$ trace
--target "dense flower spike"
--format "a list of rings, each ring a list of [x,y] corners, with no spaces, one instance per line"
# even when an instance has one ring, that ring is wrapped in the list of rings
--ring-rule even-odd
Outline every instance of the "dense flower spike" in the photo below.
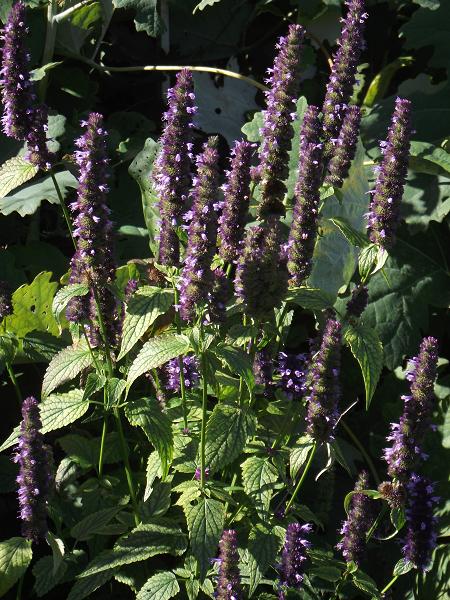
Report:
[[[426,456],[423,451],[422,445],[425,434],[430,427],[430,420],[434,402],[433,389],[437,366],[437,340],[431,337],[423,338],[418,356],[412,359],[407,376],[410,382],[410,394],[402,396],[404,403],[404,410],[399,422],[391,425],[391,433],[387,439],[393,445],[384,451],[384,457],[388,464],[388,474],[394,479],[404,482],[408,479],[411,472]]]
[[[92,288],[88,295],[71,299],[67,309],[67,318],[72,321],[87,320],[91,322],[89,329],[92,343],[97,345],[99,332],[95,294],[97,296],[107,332],[109,343],[114,344],[118,325],[116,300],[107,285],[113,281],[115,274],[115,263],[113,253],[113,228],[109,217],[110,211],[106,204],[108,188],[106,183],[107,175],[106,132],[103,128],[103,117],[97,113],[91,113],[87,121],[81,123],[86,131],[76,142],[78,150],[74,153],[79,167],[79,184],[76,201],[70,205],[74,216],[74,235],[77,245],[76,251],[71,261],[70,283],[86,283]]]
[[[290,400],[302,398],[305,390],[306,366],[307,354],[297,354],[280,352],[278,356],[278,365],[276,371],[280,376],[279,386],[285,393]]]
[[[338,188],[342,187],[344,181],[348,174],[351,164],[356,152],[359,128],[361,120],[361,109],[357,106],[349,106],[345,112],[341,129],[334,148],[332,157],[327,167],[328,171],[324,182]]]
[[[215,323],[219,324],[225,322],[226,306],[227,303],[233,295],[232,284],[222,269],[218,268],[212,272],[212,284],[211,291],[208,296],[208,319]]]
[[[0,320],[9,315],[13,313],[12,303],[11,288],[8,282],[0,280]]]
[[[263,224],[250,228],[247,233],[243,250],[238,262],[236,273],[235,284],[236,293],[243,300],[246,313],[258,320],[267,318],[270,313],[274,308],[279,307],[286,292],[288,276],[285,259],[282,255],[281,248],[282,235],[280,222],[277,217],[271,216]]]
[[[364,11],[364,0],[347,0],[348,11],[343,23],[340,37],[338,41],[338,48],[333,57],[333,63],[322,110],[325,146],[324,147],[324,156],[328,161],[334,154],[334,148],[342,126],[348,103],[352,95],[356,80],[357,68],[364,42],[363,37],[364,23],[368,15]]]
[[[285,210],[282,202],[286,189],[284,182],[288,175],[288,153],[293,135],[292,121],[295,114],[295,103],[298,96],[300,72],[299,68],[304,29],[299,25],[291,24],[289,28],[288,35],[280,38],[278,45],[278,53],[275,59],[273,68],[269,70],[270,77],[267,82],[271,88],[266,93],[267,107],[263,114],[263,126],[261,130],[260,163],[257,173],[260,184],[261,199],[258,211],[260,217],[264,218],[270,214],[284,214]]]
[[[26,138],[28,150],[26,156],[27,160],[41,169],[49,169],[51,166],[52,155],[47,148],[46,137],[46,133],[48,129],[48,114],[47,107],[42,105],[32,109],[32,117],[29,131]]]
[[[397,98],[387,138],[381,145],[383,156],[381,163],[376,169],[377,173],[376,185],[371,198],[368,216],[368,228],[371,241],[385,248],[391,247],[395,241],[395,234],[398,226],[400,215],[400,206],[407,174],[411,129],[411,104],[409,100]]]
[[[218,600],[242,600],[244,596],[241,587],[240,574],[238,566],[239,556],[237,546],[237,535],[235,530],[225,530],[219,542],[219,558],[217,559],[219,564],[219,572],[214,597]]]
[[[300,151],[298,176],[294,195],[295,201],[292,223],[287,247],[288,267],[291,277],[290,282],[294,285],[301,285],[311,272],[312,264],[312,259],[317,233],[318,211],[320,196],[319,188],[321,184],[322,166],[322,150],[319,141],[320,129],[319,112],[317,107],[310,105],[306,110],[300,136]]]
[[[414,473],[413,472],[407,485],[407,491],[408,501],[406,511],[406,536],[405,543],[402,549],[404,557],[412,563],[419,571],[426,571],[430,563],[432,552],[436,546],[437,532],[437,519],[433,514],[433,510],[439,499],[434,494],[434,486],[429,480]]]
[[[224,197],[222,214],[219,220],[219,234],[220,242],[219,253],[223,260],[230,262],[235,262],[242,244],[243,233],[250,200],[250,172],[252,149],[252,144],[244,141],[237,141],[232,151],[230,169],[227,173],[227,180],[223,187]]]
[[[193,81],[191,72],[185,68],[177,74],[175,86],[168,91],[168,109],[164,116],[165,126],[160,141],[160,151],[156,160],[153,174],[153,178],[158,196],[161,222],[159,260],[162,264],[171,265],[177,265],[179,261],[179,243],[175,227],[180,224],[180,219],[187,207],[186,202],[191,182],[191,168],[193,128],[192,118],[196,111]]]
[[[217,217],[216,208],[218,189],[218,162],[217,137],[212,137],[203,145],[203,151],[197,159],[197,174],[194,180],[193,196],[192,217],[188,230],[188,242],[184,267],[180,279],[180,310],[182,318],[189,321],[194,319],[197,305],[207,300],[208,294],[212,288],[212,277],[211,264],[215,251],[217,231]]]
[[[33,397],[28,397],[22,402],[22,419],[17,450],[13,460],[19,464],[19,474],[16,481],[19,485],[18,494],[22,524],[22,534],[26,539],[34,541],[44,538],[47,532],[47,521],[46,516],[48,498],[53,484],[52,465],[52,454],[50,448],[43,443],[43,436],[40,430],[42,426],[37,400]]]
[[[308,375],[308,381],[310,392],[308,399],[307,426],[308,433],[319,443],[328,442],[333,438],[333,434],[338,418],[338,403],[341,393],[339,378],[341,346],[341,324],[330,317],[326,323],[320,347],[317,353],[312,357],[310,371]]]
[[[199,368],[198,359],[194,356],[189,355],[182,358],[183,364],[184,383],[186,388],[189,389],[193,388],[197,386],[200,378],[199,373]],[[167,381],[166,388],[171,391],[176,392],[180,392],[180,362],[178,358],[170,360],[167,364],[166,370],[167,374]]]
[[[358,318],[361,316],[367,306],[368,302],[368,288],[363,285],[358,285],[353,289],[350,300],[348,301],[346,306],[347,310],[347,316],[350,316]]]
[[[307,560],[306,551],[312,544],[306,539],[312,528],[310,524],[301,525],[295,522],[288,525],[279,568],[280,581],[279,600],[285,600],[287,588],[300,588],[304,572],[304,562]]]
[[[336,547],[341,550],[347,563],[352,561],[359,565],[364,556],[366,547],[366,535],[372,524],[373,520],[371,507],[372,501],[367,495],[356,493],[352,495],[350,502],[350,507],[347,520],[344,522],[340,532],[344,537]],[[359,475],[354,490],[356,492],[363,490],[369,489],[369,479],[367,471],[362,471]]]
[[[272,383],[272,379],[274,368],[274,362],[269,348],[267,346],[256,351],[254,357],[252,369],[256,384],[266,386],[266,392],[268,387]]]

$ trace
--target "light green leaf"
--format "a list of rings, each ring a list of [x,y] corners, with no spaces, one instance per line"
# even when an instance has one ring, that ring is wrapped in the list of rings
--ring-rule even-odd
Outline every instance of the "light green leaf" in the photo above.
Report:
[[[70,300],[75,297],[82,296],[86,295],[89,291],[89,286],[85,284],[70,284],[58,290],[53,300],[52,307],[52,312],[55,318],[55,319],[59,321],[61,313],[66,307]]]
[[[352,580],[355,586],[373,598],[381,598],[380,592],[379,592],[375,582],[372,578],[359,569],[352,574],[353,579]]]
[[[81,541],[85,541],[89,539],[99,530],[110,523],[110,522],[116,515],[120,511],[121,507],[111,507],[113,508],[108,508],[98,511],[87,516],[73,526],[70,531],[70,535],[77,540]]]
[[[251,530],[249,534],[248,546],[250,581],[249,597],[252,596],[269,566],[274,564],[279,551],[282,545],[285,531],[282,527],[276,526],[272,528],[262,524],[256,524]]]
[[[52,573],[54,576],[57,572],[64,558],[65,550],[65,546],[63,540],[57,537],[50,531],[48,531],[46,536],[46,540],[52,550]]]
[[[92,364],[93,359],[90,350],[84,340],[75,345],[65,348],[55,355],[48,366],[44,376],[42,387],[42,397],[44,398],[50,394],[53,390],[64,383],[72,380],[83,370]]]
[[[197,10],[201,11],[207,7],[207,6],[211,6],[221,1],[222,0],[202,0],[194,7],[193,12],[194,14]]]
[[[306,434],[298,439],[292,448],[290,452],[289,462],[290,464],[290,474],[292,479],[295,479],[301,468],[306,461],[313,445],[313,441],[311,437]]]
[[[20,578],[25,572],[32,559],[32,555],[31,542],[21,537],[13,537],[0,543],[0,596],[3,596]]]
[[[300,287],[293,287],[288,290],[288,294],[286,298],[286,302],[290,302],[310,310],[322,310],[330,307],[334,304],[335,296],[316,288]]]
[[[269,511],[270,503],[273,493],[274,485],[278,480],[278,473],[275,467],[270,463],[268,459],[257,456],[252,456],[242,463],[242,476],[245,493],[251,498],[255,505],[257,513],[261,520],[266,521],[269,516]]]
[[[158,4],[157,0],[113,0],[113,4],[117,8],[133,9],[135,12],[135,17],[134,22],[137,31],[145,31],[150,37],[156,37],[162,32],[163,25],[158,12]]]
[[[173,300],[173,292],[170,290],[149,286],[145,286],[138,289],[128,302],[126,308],[122,332],[122,340],[120,352],[117,360],[119,360],[128,353],[145,333],[159,315],[163,314],[171,307]]]
[[[168,600],[176,595],[180,590],[180,588],[175,575],[171,572],[161,572],[163,573],[158,573],[149,578],[136,596],[136,600]]]
[[[352,246],[363,248],[370,244],[369,240],[366,235],[356,230],[347,220],[343,218],[332,217],[328,219],[336,226],[336,227],[348,241]]]
[[[21,157],[13,157],[5,162],[0,168],[0,198],[3,199],[9,192],[33,178],[38,171],[38,167],[33,165]],[[0,207],[4,205],[0,202]]]
[[[153,485],[157,477],[162,477],[162,467],[161,460],[157,451],[153,451],[148,458],[146,472],[146,485],[143,498],[144,502],[149,498],[151,494],[153,489]]]
[[[403,558],[398,561],[394,567],[393,572],[393,576],[400,576],[405,574],[412,570],[414,568],[414,564],[405,558]]]
[[[30,79],[33,81],[39,81],[46,77],[48,71],[51,70],[60,65],[63,64],[62,61],[57,61],[55,62],[50,62],[37,68],[30,71]]]
[[[123,394],[126,390],[126,383],[124,380],[120,379],[114,377],[107,380],[106,386],[107,390],[108,404],[109,407],[115,406],[119,404]]]
[[[368,88],[363,102],[364,106],[371,107],[379,100],[385,97],[392,79],[399,69],[409,66],[413,63],[414,59],[408,55],[404,57],[399,57],[382,68],[380,72],[373,78]]]

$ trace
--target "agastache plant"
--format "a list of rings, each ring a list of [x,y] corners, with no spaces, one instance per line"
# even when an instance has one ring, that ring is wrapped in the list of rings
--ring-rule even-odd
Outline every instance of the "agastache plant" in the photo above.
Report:
[[[278,364],[275,372],[280,376],[278,387],[284,391],[288,399],[292,400],[301,398],[305,391],[305,382],[307,369],[306,364],[307,355],[302,353],[298,354],[292,353],[280,352],[278,356]]]
[[[182,360],[183,364],[184,382],[187,389],[193,388],[197,386],[200,380],[198,359],[194,356],[190,355],[188,356],[184,356]],[[167,380],[166,389],[176,392],[180,392],[180,361],[177,359],[171,359],[166,366],[167,376]]]
[[[279,600],[285,600],[287,589],[290,588],[299,589],[303,580],[305,566],[304,564],[307,559],[306,551],[311,545],[310,541],[307,539],[312,529],[310,524],[301,525],[295,522],[288,525],[281,557],[281,562],[279,566],[279,591],[278,596]]]
[[[219,542],[219,558],[216,559],[219,565],[219,572],[214,597],[218,600],[241,600],[244,598],[241,586],[240,574],[238,565],[239,557],[237,546],[237,534],[235,530],[230,529],[224,531]]]
[[[351,164],[355,156],[357,144],[359,128],[361,119],[361,109],[357,106],[349,106],[346,110],[343,119],[342,126],[335,144],[332,157],[327,166],[328,171],[325,178],[326,183],[338,188],[342,187],[344,180],[348,175]]]
[[[365,285],[360,284],[353,289],[350,300],[346,303],[346,316],[351,317],[359,318],[362,314],[366,308],[368,303],[368,289]]]

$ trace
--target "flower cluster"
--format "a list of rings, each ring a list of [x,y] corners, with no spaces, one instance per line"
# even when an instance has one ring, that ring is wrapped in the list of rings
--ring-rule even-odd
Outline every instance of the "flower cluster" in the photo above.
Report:
[[[327,166],[328,171],[324,182],[338,188],[342,187],[344,179],[347,177],[351,163],[354,158],[356,151],[359,129],[361,118],[361,109],[357,106],[349,106],[346,111],[343,119],[342,126],[335,144],[332,157]]]
[[[8,282],[0,280],[0,320],[9,315],[13,313],[12,301],[11,288]]]
[[[280,352],[278,356],[278,364],[276,369],[276,373],[279,374],[280,378],[278,385],[285,393],[290,400],[302,398],[305,390],[306,366],[307,354],[297,354],[282,352]]]
[[[225,530],[219,542],[219,557],[217,560],[219,564],[219,572],[214,597],[218,600],[242,600],[244,596],[242,591],[239,568],[238,569],[239,556],[237,546],[237,535],[235,530]]]
[[[361,316],[367,306],[368,302],[368,288],[363,285],[358,285],[353,289],[350,300],[348,301],[346,306],[347,310],[346,312],[347,316],[350,316],[358,318]]]
[[[197,386],[200,378],[199,373],[199,368],[198,359],[192,355],[184,356],[182,360],[185,387],[189,389]],[[180,361],[178,358],[174,358],[167,363],[166,370],[168,378],[166,388],[171,391],[176,392],[180,392]]]
[[[387,138],[381,145],[383,156],[381,163],[376,169],[377,173],[376,185],[372,193],[368,216],[368,228],[371,241],[385,248],[391,247],[395,241],[395,236],[400,217],[400,206],[407,172],[411,130],[411,104],[409,100],[397,98]]]
[[[286,589],[290,587],[296,589],[300,588],[304,572],[304,562],[307,560],[306,551],[312,544],[306,539],[312,528],[310,524],[301,525],[295,522],[288,525],[279,568],[280,581],[279,582],[279,600],[284,600],[286,596]]]
[[[256,384],[265,386],[266,390],[267,391],[272,382],[273,370],[273,360],[272,355],[268,347],[267,346],[255,352],[252,368]]]
[[[43,436],[41,432],[42,425],[37,400],[33,397],[28,397],[23,401],[22,410],[22,419],[17,450],[13,460],[19,464],[19,473],[17,477],[20,512],[22,523],[22,534],[26,539],[34,541],[44,538],[47,532],[47,502],[53,483],[52,467],[53,462],[51,449],[43,443]]]
[[[295,116],[295,105],[298,95],[300,73],[299,68],[304,29],[299,25],[291,24],[286,37],[281,37],[277,46],[278,53],[275,59],[273,68],[269,70],[270,77],[267,81],[270,88],[266,93],[267,107],[263,112],[263,126],[261,130],[262,139],[259,151],[260,164],[257,170],[257,177],[260,182],[261,199],[258,211],[260,217],[264,218],[271,214],[284,214],[285,210],[282,202],[286,189],[284,182],[288,174],[288,153],[293,135],[292,121]]]

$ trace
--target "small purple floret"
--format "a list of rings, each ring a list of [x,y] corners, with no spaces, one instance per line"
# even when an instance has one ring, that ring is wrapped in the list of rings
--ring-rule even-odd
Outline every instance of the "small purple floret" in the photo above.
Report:
[[[200,380],[198,359],[194,355],[183,356],[183,364],[184,384],[187,389],[191,389],[197,386]],[[180,385],[180,362],[178,358],[174,358],[167,363],[166,370],[168,378],[166,386],[167,389],[173,392],[179,392],[181,388]]]
[[[351,163],[355,156],[359,130],[361,119],[361,109],[357,106],[349,106],[345,112],[343,118],[342,126],[335,144],[333,154],[331,159],[327,166],[328,172],[324,182],[338,188],[342,187],[344,180],[348,175]]]
[[[237,542],[237,535],[235,530],[225,530],[219,542],[219,557],[217,561],[219,565],[219,571],[214,597],[218,600],[243,600],[244,597],[241,585],[241,579],[238,566],[239,558]]]
[[[276,371],[280,376],[278,387],[282,389],[290,400],[299,399],[304,395],[305,390],[306,368],[306,361],[308,357],[306,354],[299,354],[280,352],[278,356],[278,365]]]
[[[300,589],[304,574],[304,564],[307,559],[306,550],[312,545],[307,538],[313,527],[309,524],[300,525],[299,523],[295,522],[288,525],[279,568],[280,581],[279,582],[279,600],[284,600],[288,588]]]

